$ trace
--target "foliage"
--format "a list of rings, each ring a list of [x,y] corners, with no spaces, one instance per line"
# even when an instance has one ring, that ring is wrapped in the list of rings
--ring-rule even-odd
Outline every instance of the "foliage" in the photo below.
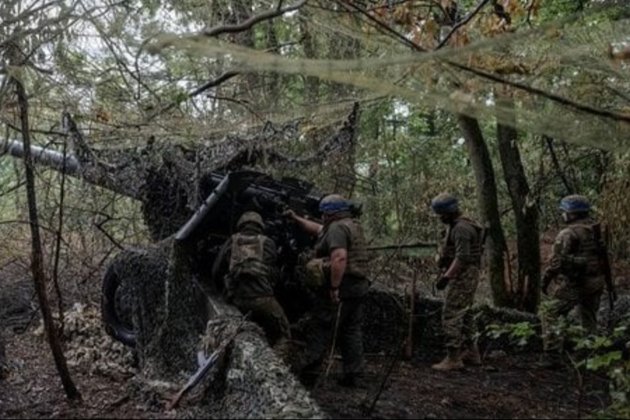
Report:
[[[505,335],[519,346],[524,346],[528,344],[528,340],[533,336],[536,335],[536,327],[529,322],[517,322],[519,323],[495,324],[491,324],[486,327],[486,335],[494,339],[498,338]]]
[[[605,373],[609,380],[609,392],[612,403],[598,414],[605,418],[627,418],[630,414],[630,360],[622,358],[622,350],[613,349],[613,340],[626,337],[626,326],[621,326],[616,328],[610,336],[584,336],[583,332],[578,329],[569,329],[569,336],[575,344],[575,349],[581,357],[573,362],[576,369],[584,369],[588,371]]]

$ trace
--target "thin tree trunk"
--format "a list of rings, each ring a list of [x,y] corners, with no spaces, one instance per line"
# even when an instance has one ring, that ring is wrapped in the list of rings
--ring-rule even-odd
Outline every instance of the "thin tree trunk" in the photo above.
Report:
[[[478,203],[482,219],[488,230],[485,245],[485,250],[487,265],[495,306],[511,306],[511,297],[504,280],[504,252],[506,248],[505,239],[500,220],[500,215],[498,207],[497,191],[493,167],[489,152],[477,120],[461,114],[457,114],[458,124],[463,134],[476,179]]]
[[[562,181],[566,189],[567,194],[575,194],[575,187],[571,185],[571,184],[564,173],[560,165],[557,155],[553,146],[553,139],[547,136],[543,136],[549,151],[552,162],[555,168],[558,175]]]
[[[512,203],[515,219],[517,237],[519,301],[517,307],[524,310],[535,313],[540,299],[540,255],[539,232],[539,219],[537,203],[530,195],[530,189],[522,163],[517,141],[518,134],[515,128],[515,116],[513,110],[514,105],[512,97],[500,96],[497,101],[505,111],[502,120],[508,124],[497,124],[497,133],[498,147],[506,183]]]
[[[28,115],[28,102],[24,87],[20,80],[13,78],[15,84],[20,113],[22,137],[25,149],[24,154],[27,196],[32,242],[32,260],[31,264],[34,282],[43,318],[46,333],[61,380],[68,399],[80,399],[81,395],[75,386],[68,370],[65,358],[53,319],[46,291],[46,281],[43,266],[43,256],[41,240],[39,233],[39,226],[32,157],[30,151],[30,137]]]
[[[304,54],[306,58],[317,58],[317,53],[316,46],[308,25],[309,17],[311,13],[308,8],[304,8],[300,12],[304,17],[300,23],[300,30],[302,37],[302,42]],[[304,76],[304,94],[307,104],[314,107],[318,104],[320,96],[319,94],[320,88],[320,80],[318,77],[310,76]]]

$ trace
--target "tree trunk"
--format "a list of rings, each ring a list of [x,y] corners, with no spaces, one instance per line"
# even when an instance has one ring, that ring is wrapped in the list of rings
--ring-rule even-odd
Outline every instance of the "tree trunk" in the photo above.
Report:
[[[32,259],[31,264],[34,282],[43,318],[44,326],[58,372],[68,399],[80,399],[81,395],[75,386],[68,370],[65,358],[53,319],[46,291],[46,282],[43,264],[43,257],[42,246],[40,237],[33,165],[30,149],[30,136],[28,114],[28,105],[27,96],[23,85],[20,80],[13,78],[15,84],[20,112],[21,128],[24,146],[24,155],[27,196],[32,242]]]
[[[302,42],[305,58],[318,58],[316,46],[312,35],[309,29],[308,23],[311,12],[308,8],[303,8],[299,13],[305,17],[300,22],[300,30],[302,37]],[[320,80],[319,78],[312,76],[304,76],[304,95],[306,104],[314,107],[319,102]]]
[[[5,345],[4,340],[2,335],[2,331],[0,328],[0,381],[4,379],[5,378],[7,369],[6,368],[7,365],[6,360]]]
[[[509,291],[504,280],[504,253],[506,249],[505,237],[502,229],[498,207],[497,191],[493,167],[489,152],[477,120],[459,113],[457,117],[459,126],[463,134],[476,179],[478,203],[483,221],[488,229],[485,245],[485,251],[489,276],[493,295],[493,301],[496,306],[509,306],[511,302]]]
[[[515,128],[515,116],[513,110],[514,105],[512,97],[498,97],[497,103],[502,105],[504,115],[501,120],[508,124],[497,124],[497,134],[498,146],[505,179],[511,200],[515,218],[517,237],[518,269],[518,287],[516,308],[535,313],[540,299],[540,264],[539,219],[537,203],[530,195],[530,191],[525,172],[523,167],[517,142],[517,132]]]

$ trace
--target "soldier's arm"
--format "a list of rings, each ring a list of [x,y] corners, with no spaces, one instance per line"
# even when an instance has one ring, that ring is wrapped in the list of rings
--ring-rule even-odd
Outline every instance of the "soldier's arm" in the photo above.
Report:
[[[455,247],[455,256],[444,276],[448,278],[456,278],[461,272],[466,264],[470,263],[471,257],[472,241],[473,239],[470,232],[462,226],[454,226],[452,234]]]
[[[339,301],[339,294],[338,290],[340,287],[347,267],[348,249],[350,245],[350,233],[345,226],[338,224],[332,224],[329,228],[326,239],[328,247],[330,250],[331,278],[330,280],[331,284],[331,299],[334,303]]]
[[[335,248],[331,253],[330,259],[331,269],[331,289],[337,289],[340,287],[347,264],[347,249],[343,248]]]
[[[577,243],[575,236],[569,229],[564,229],[557,236],[552,247],[552,252],[549,260],[549,264],[543,276],[544,278],[549,280],[561,273],[567,269],[567,264],[571,257],[571,255],[575,250]]]
[[[293,210],[288,210],[286,214],[294,220],[301,228],[303,230],[313,236],[317,236],[321,230],[323,226],[319,223],[313,221],[297,215]]]

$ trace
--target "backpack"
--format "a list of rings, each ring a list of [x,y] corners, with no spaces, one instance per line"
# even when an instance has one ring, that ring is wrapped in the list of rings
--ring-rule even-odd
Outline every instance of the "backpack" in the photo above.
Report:
[[[232,238],[231,254],[229,264],[229,276],[232,284],[230,288],[234,288],[239,281],[248,278],[265,278],[268,274],[268,269],[263,260],[264,250],[264,245],[266,238],[264,235],[253,235],[235,234]]]

